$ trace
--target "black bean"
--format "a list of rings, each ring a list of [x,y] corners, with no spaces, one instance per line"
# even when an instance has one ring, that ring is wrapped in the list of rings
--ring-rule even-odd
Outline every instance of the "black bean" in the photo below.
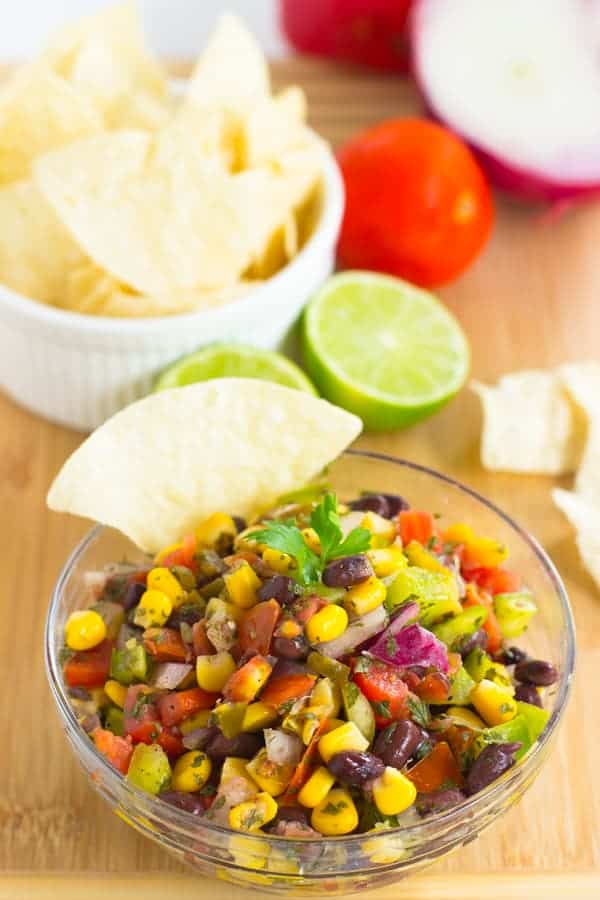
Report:
[[[514,674],[515,678],[519,681],[539,686],[548,686],[554,683],[558,678],[558,673],[555,667],[551,663],[541,660],[527,660],[520,663],[515,667]]]
[[[542,708],[542,700],[535,686],[531,684],[520,684],[516,687],[515,694],[515,699],[519,701],[528,703]]]
[[[410,720],[403,720],[387,727],[377,736],[374,746],[374,753],[381,759],[385,766],[389,766],[399,769],[403,768],[425,740],[422,730]]]
[[[386,493],[381,495],[384,497],[388,505],[388,510],[387,517],[390,518],[397,516],[399,512],[410,509],[410,504],[405,498],[399,495],[391,493]]]
[[[486,631],[482,628],[476,631],[471,635],[465,638],[458,646],[458,650],[462,657],[466,657],[472,650],[477,649],[486,650],[488,641],[488,637]]]
[[[491,744],[485,747],[472,765],[465,779],[465,786],[467,794],[471,795],[480,791],[492,783],[515,764],[515,752],[522,746],[519,742],[501,744]]]
[[[353,510],[370,511],[382,516],[387,517],[389,508],[387,500],[384,495],[378,494],[368,494],[349,502],[348,506]]]
[[[272,827],[268,830],[276,829],[280,823],[288,822],[292,822],[307,826],[309,825],[309,813],[305,808],[298,806],[280,806],[276,816],[272,823]]]
[[[515,646],[511,646],[502,650],[498,656],[498,661],[506,665],[516,665],[527,659],[527,655],[525,651]]]
[[[258,591],[258,600],[263,601],[271,599],[275,599],[282,605],[290,605],[296,600],[298,587],[295,581],[288,576],[279,574],[268,579],[261,587]]]
[[[290,660],[304,660],[308,655],[310,649],[303,635],[300,635],[293,638],[275,637],[272,642],[271,650],[274,655],[283,659]]]
[[[232,517],[238,533],[239,534],[247,528],[247,523],[244,518],[240,516],[235,515]]]
[[[205,811],[201,798],[196,794],[177,791],[165,791],[159,794],[159,799],[168,804],[182,810],[197,816],[203,815]]]
[[[307,675],[307,667],[302,661],[287,659],[278,659],[276,662],[272,672],[272,678],[285,677],[292,675],[302,674]]]
[[[348,587],[365,581],[374,574],[372,567],[367,557],[363,554],[358,554],[336,559],[327,564],[323,572],[322,579],[324,584],[331,587]]]
[[[359,787],[379,777],[383,774],[385,767],[384,763],[378,757],[371,753],[354,751],[342,751],[332,756],[327,765],[328,769],[335,778],[343,784]]]
[[[251,758],[256,754],[263,744],[261,737],[256,734],[241,734],[234,738],[229,739],[224,737],[223,733],[219,733],[211,740],[205,748],[207,755],[214,760],[222,760],[229,756],[247,758]]]
[[[416,804],[417,811],[422,817],[445,810],[456,805],[466,799],[465,795],[459,788],[450,788],[427,793],[419,794]]]
[[[85,688],[76,686],[68,688],[68,694],[70,698],[86,701],[92,700],[91,695]]]
[[[189,603],[185,603],[174,610],[167,623],[168,627],[178,629],[184,623],[190,626],[201,620],[204,616],[204,608],[197,604]]]
[[[183,736],[183,744],[186,749],[193,750],[204,750],[211,741],[219,735],[219,729],[215,726],[207,726],[197,728]]]
[[[92,732],[97,728],[101,728],[101,722],[98,714],[94,713],[86,716],[81,720],[80,724],[84,731],[88,734]]]
[[[138,582],[129,583],[121,602],[125,610],[130,610],[134,607],[137,606],[142,596],[146,590],[146,585]]]

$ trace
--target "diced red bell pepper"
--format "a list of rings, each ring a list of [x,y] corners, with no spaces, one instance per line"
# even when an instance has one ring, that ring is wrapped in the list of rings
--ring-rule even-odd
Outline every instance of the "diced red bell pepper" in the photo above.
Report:
[[[223,695],[226,700],[233,702],[249,703],[254,700],[260,690],[266,682],[272,670],[271,664],[262,655],[255,655],[230,676],[223,689]]]
[[[171,759],[175,759],[184,753],[185,751],[181,734],[175,726],[168,728],[163,728],[157,738],[157,742],[163,749]]]
[[[458,787],[463,786],[463,777],[457,764],[456,760],[448,743],[440,740],[434,747],[431,753],[420,761],[405,774],[411,780],[419,793],[427,793],[437,790],[445,783],[452,782]]]
[[[408,688],[399,669],[376,660],[369,660],[367,671],[353,671],[353,680],[368,700],[372,703],[375,714],[375,720],[378,728],[384,728],[392,722],[409,717],[408,698]]]
[[[174,662],[186,662],[188,655],[188,650],[179,632],[171,628],[162,628],[154,627],[146,630],[144,633],[143,641],[145,649],[151,654],[156,661],[163,662],[171,661]]]
[[[509,570],[499,567],[487,567],[467,568],[463,567],[462,574],[464,579],[468,582],[473,582],[486,591],[493,595],[500,593],[508,593],[515,592],[521,589],[522,585],[522,579],[520,575]]]
[[[144,743],[149,744],[156,741],[162,729],[156,702],[156,694],[148,686],[141,684],[129,686],[126,695],[124,705],[124,729],[126,735],[130,735],[134,743]]]
[[[270,599],[259,603],[244,613],[238,625],[239,646],[242,653],[253,651],[265,657],[269,652],[275,627],[281,615],[281,607],[275,599]]]
[[[192,631],[193,651],[196,656],[211,655],[216,653],[215,649],[208,637],[206,629],[206,623],[204,619],[195,623],[192,627]]]
[[[414,693],[422,700],[428,703],[435,704],[442,704],[446,702],[448,698],[450,690],[450,683],[448,678],[441,672],[433,672],[424,676],[419,682],[414,689]]]
[[[158,710],[162,724],[168,727],[175,725],[202,710],[212,709],[219,698],[219,694],[205,691],[200,688],[193,688],[188,690],[169,693],[161,696],[158,701]]]
[[[467,608],[472,606],[481,605],[487,609],[488,614],[482,626],[486,633],[488,638],[487,649],[491,654],[495,654],[501,649],[503,639],[502,632],[493,608],[493,598],[488,592],[478,587],[473,583],[469,583],[466,587],[466,598],[463,603],[463,607]]]
[[[197,565],[195,557],[197,550],[197,540],[193,533],[184,537],[180,548],[170,553],[161,561],[161,565],[168,568],[175,566],[184,566],[195,572],[197,571]]]
[[[327,605],[326,601],[316,595],[310,595],[294,607],[294,617],[301,625],[305,626],[310,619],[322,608]]]
[[[107,639],[91,650],[81,651],[76,652],[64,665],[64,675],[66,683],[72,687],[78,687],[90,688],[103,686],[109,676],[112,650],[114,642]]]
[[[435,523],[432,514],[428,512],[410,509],[401,511],[398,515],[398,526],[401,539],[404,546],[408,545],[413,540],[418,542],[423,545],[427,545],[435,534]]]
[[[310,692],[316,680],[316,676],[312,675],[299,673],[295,674],[286,675],[270,679],[260,696],[260,701],[277,708],[287,701],[297,699],[304,696]]]
[[[329,719],[324,719],[318,725],[310,741],[305,750],[283,795],[278,798],[278,802],[279,806],[294,806],[298,803],[297,798],[298,794],[313,772],[316,766],[318,759],[318,746],[320,738],[328,729],[329,723]]]
[[[130,737],[123,737],[114,735],[111,731],[98,727],[90,734],[98,750],[106,757],[113,767],[123,774],[126,775],[133,750],[133,745]]]

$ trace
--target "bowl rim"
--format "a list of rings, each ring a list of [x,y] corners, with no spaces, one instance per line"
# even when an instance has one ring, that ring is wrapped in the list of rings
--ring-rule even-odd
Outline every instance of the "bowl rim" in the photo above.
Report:
[[[364,840],[366,833],[372,839],[405,835],[426,836],[432,825],[451,826],[473,818],[491,802],[510,792],[510,788],[536,770],[536,762],[554,736],[563,717],[571,691],[575,668],[576,647],[574,618],[566,589],[552,560],[534,537],[494,503],[460,481],[422,464],[376,451],[348,449],[338,459],[346,456],[363,458],[397,466],[426,475],[468,495],[504,521],[531,550],[552,584],[564,617],[565,664],[559,681],[555,707],[542,734],[521,761],[481,791],[455,806],[408,825],[351,835],[301,838],[302,844],[342,843],[349,846]],[[184,830],[200,826],[217,835],[232,836],[232,829],[212,823],[176,807],[165,804],[130,783],[115,770],[81,728],[68,699],[57,655],[53,651],[53,635],[63,584],[82,554],[107,526],[97,524],[87,533],[70,554],[59,575],[52,593],[44,630],[44,647],[46,672],[52,694],[64,724],[69,726],[74,737],[78,756],[84,751],[91,752],[102,772],[102,776],[139,801],[157,806],[157,818],[166,815]],[[270,834],[248,834],[244,836],[254,841],[294,842],[300,839]],[[384,868],[396,869],[396,864]]]

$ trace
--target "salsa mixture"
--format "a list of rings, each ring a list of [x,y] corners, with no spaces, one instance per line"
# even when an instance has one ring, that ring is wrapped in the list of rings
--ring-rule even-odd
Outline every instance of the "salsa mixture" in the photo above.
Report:
[[[129,782],[169,804],[233,830],[299,837],[337,836],[395,827],[449,808],[482,790],[514,765],[535,744],[547,721],[542,692],[559,677],[552,663],[530,658],[513,644],[536,612],[536,602],[518,574],[504,567],[507,548],[461,522],[442,528],[435,514],[411,508],[400,495],[368,493],[344,505],[324,486],[311,486],[284,497],[278,506],[250,525],[235,516],[217,512],[179,543],[166,548],[145,568],[121,565],[90,576],[92,605],[69,616],[65,626],[64,677],[74,713],[96,747]]]

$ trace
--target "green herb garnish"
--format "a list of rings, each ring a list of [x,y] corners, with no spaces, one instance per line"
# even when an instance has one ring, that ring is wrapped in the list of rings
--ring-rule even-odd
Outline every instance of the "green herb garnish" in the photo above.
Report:
[[[382,701],[377,701],[372,704],[374,710],[377,715],[388,719],[391,715],[391,711],[390,702],[386,700]]]
[[[430,719],[429,705],[419,698],[410,696],[407,701],[407,704],[412,718],[415,723],[425,728],[428,726]]]

